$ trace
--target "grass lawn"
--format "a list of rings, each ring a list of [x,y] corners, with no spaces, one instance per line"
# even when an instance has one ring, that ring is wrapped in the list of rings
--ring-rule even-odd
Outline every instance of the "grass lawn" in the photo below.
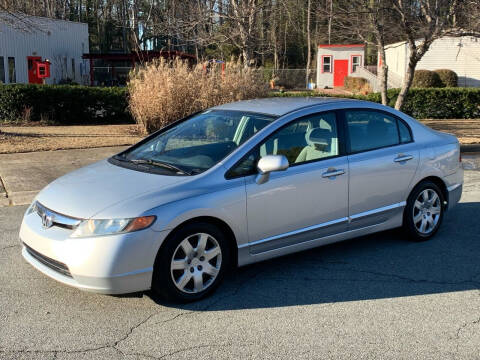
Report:
[[[106,125],[84,126],[36,126],[0,126],[0,153],[12,153],[68,149],[131,145],[141,140],[143,136],[139,133],[137,125]],[[453,133],[459,138],[462,144],[480,144],[480,119],[427,119],[421,121],[427,125],[437,130]]]
[[[128,145],[136,143],[143,137],[139,134],[137,125],[97,125],[93,126],[0,126],[0,153],[12,153],[68,149]]]

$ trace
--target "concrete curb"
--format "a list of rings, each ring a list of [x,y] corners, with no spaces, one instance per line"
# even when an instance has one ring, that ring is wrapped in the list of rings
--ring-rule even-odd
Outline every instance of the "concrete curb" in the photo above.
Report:
[[[35,190],[33,191],[28,191],[16,192],[9,194],[8,198],[9,202],[9,205],[13,206],[22,205],[27,205],[31,204],[31,203],[37,194],[38,194],[39,190]]]
[[[14,206],[23,205],[27,205],[31,204],[31,203],[35,197],[37,195],[38,191],[27,191],[23,192],[20,192],[11,194],[7,197],[6,198],[6,194],[0,194],[0,207]]]
[[[7,206],[11,205],[10,204],[10,201],[7,196],[6,190],[5,188],[2,180],[0,176],[0,207]]]

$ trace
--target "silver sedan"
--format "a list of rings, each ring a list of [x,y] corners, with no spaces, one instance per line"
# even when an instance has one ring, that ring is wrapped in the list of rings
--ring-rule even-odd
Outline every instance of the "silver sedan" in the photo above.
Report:
[[[401,226],[410,240],[419,241],[430,239],[439,229],[445,212],[458,202],[462,193],[463,175],[458,141],[454,136],[434,131],[406,115],[391,108],[368,102],[330,98],[271,98],[238,102],[215,107],[171,124],[117,155],[68,174],[54,181],[40,192],[25,214],[20,232],[23,257],[37,269],[60,282],[85,290],[113,294],[134,292],[151,289],[174,301],[191,301],[205,297],[216,289],[228,269],[319,246]]]

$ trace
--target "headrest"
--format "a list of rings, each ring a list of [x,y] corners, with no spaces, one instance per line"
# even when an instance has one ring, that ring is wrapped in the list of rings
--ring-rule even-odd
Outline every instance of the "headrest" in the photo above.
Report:
[[[331,135],[331,131],[326,129],[318,128],[314,128],[309,130],[308,130],[306,134],[306,141],[308,145],[319,145],[328,146],[330,143],[332,137]]]

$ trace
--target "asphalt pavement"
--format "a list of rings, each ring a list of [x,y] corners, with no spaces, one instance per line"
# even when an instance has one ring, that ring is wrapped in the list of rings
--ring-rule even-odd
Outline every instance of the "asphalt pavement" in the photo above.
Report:
[[[183,305],[166,303],[149,292],[116,297],[88,293],[60,284],[38,272],[23,260],[18,237],[19,226],[26,206],[0,207],[0,359],[333,359],[480,359],[480,176],[480,171],[466,171],[464,192],[461,203],[446,215],[442,228],[433,240],[423,243],[410,243],[399,231],[389,231],[299,253],[239,269],[228,276],[214,295],[198,303]]]

